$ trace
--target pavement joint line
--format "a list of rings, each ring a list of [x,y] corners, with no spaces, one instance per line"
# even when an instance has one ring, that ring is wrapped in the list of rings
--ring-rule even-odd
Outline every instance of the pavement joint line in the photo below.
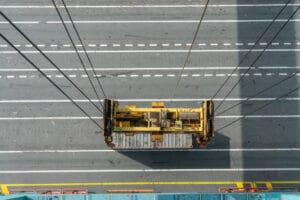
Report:
[[[137,151],[146,152],[150,150],[142,150],[144,149],[136,150],[124,149],[124,150],[102,149],[45,149],[43,150],[10,150],[4,151],[6,150],[0,150],[0,154],[12,154],[33,153],[115,153],[120,151],[123,152],[133,152]],[[163,151],[166,152],[217,152],[285,152],[300,151],[300,148],[247,148],[242,148],[244,149],[238,148],[225,149],[221,148],[220,149],[216,148],[218,149],[164,149],[160,150],[154,149],[150,151],[159,152]]]
[[[238,183],[242,183],[243,185],[248,184],[266,184],[267,181],[215,181],[150,181],[146,182],[78,182],[56,183],[8,183],[2,184],[0,185],[4,185],[8,187],[50,187],[50,186],[54,187],[81,186],[102,186],[123,185],[235,185]],[[269,181],[270,183],[275,184],[293,184],[297,185],[300,184],[300,181]]]
[[[92,9],[98,8],[96,9],[103,8],[194,8],[203,7],[206,5],[202,4],[165,4],[161,5],[157,4],[142,4],[128,5],[124,4],[126,5],[67,5],[68,8],[94,8]],[[217,8],[222,7],[280,7],[285,6],[285,4],[279,3],[254,3],[250,4],[211,4],[207,6],[210,7]],[[33,9],[41,8],[45,8],[49,9],[49,8],[53,9],[54,7],[51,5],[0,5],[0,8],[13,8],[11,9],[18,8],[31,8],[29,9],[35,8]],[[286,6],[291,7],[299,6],[300,4],[298,3],[291,3]],[[57,6],[60,8],[65,8],[62,6]]]

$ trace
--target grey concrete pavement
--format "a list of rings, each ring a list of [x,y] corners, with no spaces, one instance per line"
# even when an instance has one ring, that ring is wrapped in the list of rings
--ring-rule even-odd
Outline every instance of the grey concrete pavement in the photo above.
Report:
[[[284,99],[227,128],[218,132],[207,149],[226,149],[219,152],[202,151],[198,152],[145,152],[27,153],[9,153],[4,151],[20,150],[71,149],[99,149],[108,150],[98,129],[94,126],[69,102],[39,102],[39,100],[64,100],[63,96],[35,71],[26,71],[32,67],[0,40],[0,153],[0,183],[90,182],[171,181],[275,181],[298,181],[300,176],[299,171],[299,152],[291,148],[299,148],[299,91]],[[166,106],[199,106],[198,102],[183,99],[210,98],[251,47],[263,30],[271,22],[259,20],[271,19],[282,6],[282,1],[238,1],[212,1],[205,19],[210,21],[203,23],[194,49],[202,51],[193,52],[187,67],[196,67],[184,71],[180,84],[174,94],[175,85],[198,21],[186,21],[193,19],[198,19],[203,7],[194,5],[205,2],[167,1],[93,1],[88,1],[88,5],[106,5],[114,7],[90,8],[84,7],[70,8],[75,20],[109,20],[105,24],[88,22],[77,24],[79,30],[88,50],[94,51],[90,55],[96,67],[108,97],[113,98],[125,99],[140,106],[150,105],[150,99],[171,99]],[[219,128],[236,119],[247,114],[258,107],[298,86],[299,72],[299,13],[294,21],[289,23],[263,56],[230,96],[234,101],[226,100],[220,111],[295,73],[294,77],[275,88],[259,96],[260,99],[250,101],[217,118],[215,127]],[[1,0],[0,9],[13,20],[29,21],[38,21],[38,23],[18,24],[45,52],[63,68],[69,77],[93,99],[95,97],[83,72],[74,53],[67,52],[72,49],[61,24],[50,24],[49,21],[58,20],[53,8],[32,8],[31,5],[46,6],[52,3],[33,0],[21,2]],[[1,33],[5,34],[35,62],[68,93],[75,99],[84,99],[55,71],[51,71],[52,66],[31,50],[35,50],[7,24],[1,23],[0,27]],[[283,22],[276,22],[270,31],[255,48],[256,49],[235,73],[218,97],[217,105],[256,57]],[[157,192],[192,191],[217,191],[218,185],[191,185],[151,185]],[[98,169],[98,172],[58,173],[53,171],[41,174],[35,172],[24,174],[2,173],[11,170],[67,170],[76,169],[85,170]],[[102,170],[121,169],[179,169],[208,169],[203,171],[188,171],[172,172],[168,171],[104,172]],[[79,103],[101,123],[100,114],[86,102]],[[285,19],[296,7],[300,1],[293,1],[280,18]],[[71,1],[72,5],[87,5],[87,1]],[[109,187],[92,187],[93,191],[103,191]],[[242,151],[248,148],[253,149],[262,148],[256,152]],[[227,151],[234,148],[241,149],[235,152]],[[136,4],[149,6],[136,8]],[[169,20],[182,20],[171,24]],[[134,24],[129,20],[141,20]],[[123,21],[111,23],[113,19]],[[268,147],[275,151],[265,151]],[[148,187],[135,185],[130,187]],[[118,189],[122,186],[110,186]],[[69,117],[80,117],[76,120]],[[33,101],[24,103],[24,100]]]

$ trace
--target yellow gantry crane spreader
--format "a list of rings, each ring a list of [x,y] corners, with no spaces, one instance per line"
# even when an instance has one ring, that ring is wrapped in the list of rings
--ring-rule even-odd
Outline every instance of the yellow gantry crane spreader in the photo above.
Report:
[[[204,100],[199,108],[165,108],[164,102],[152,102],[152,107],[148,108],[139,108],[134,105],[127,105],[124,107],[119,107],[119,102],[109,99],[105,99],[104,104],[104,130],[105,142],[111,147],[115,149],[169,149],[192,148],[198,148],[202,146],[206,146],[209,142],[214,132],[214,103],[210,100]]]

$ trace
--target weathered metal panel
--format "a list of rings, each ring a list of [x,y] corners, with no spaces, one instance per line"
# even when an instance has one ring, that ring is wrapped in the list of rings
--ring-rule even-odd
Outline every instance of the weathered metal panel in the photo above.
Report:
[[[161,142],[155,141],[151,141],[151,133],[137,133],[131,136],[129,136],[124,133],[121,133],[117,132],[119,133],[114,133],[112,134],[114,146],[114,149],[164,149],[185,148],[192,148],[192,134],[188,133],[164,133],[163,136],[163,141]]]

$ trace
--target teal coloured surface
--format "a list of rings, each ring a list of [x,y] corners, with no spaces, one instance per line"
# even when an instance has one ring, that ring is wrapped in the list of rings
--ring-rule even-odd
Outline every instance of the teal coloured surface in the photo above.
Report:
[[[18,193],[6,196],[0,195],[0,200],[300,200],[300,193],[282,192],[271,192],[267,193],[144,193],[146,194],[141,193],[133,194],[129,193],[125,194],[91,194],[83,195],[85,194],[61,195],[45,195],[34,193]]]

